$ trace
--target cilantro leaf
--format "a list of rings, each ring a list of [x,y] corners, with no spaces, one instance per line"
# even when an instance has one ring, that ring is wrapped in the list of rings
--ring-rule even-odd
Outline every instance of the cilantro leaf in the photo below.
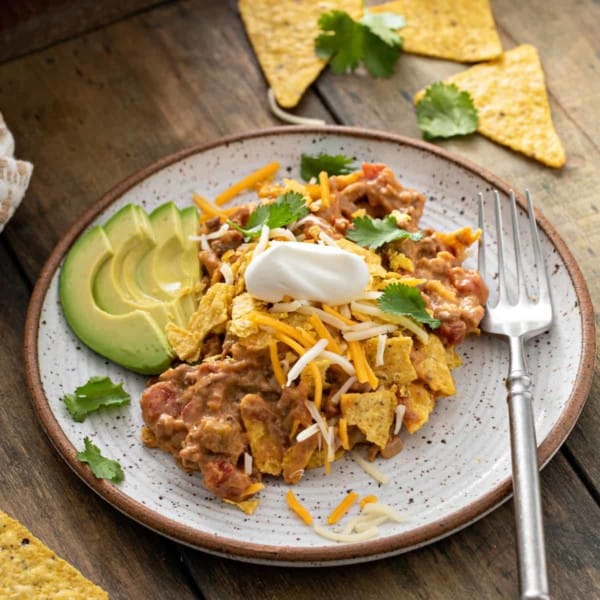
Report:
[[[355,70],[361,60],[369,72],[376,77],[389,77],[393,73],[394,67],[402,49],[402,39],[395,30],[404,25],[404,19],[393,13],[374,14],[367,12],[361,21],[354,21],[348,13],[335,10],[322,14],[319,20],[319,26],[323,32],[315,39],[315,50],[318,57],[330,61],[330,67],[334,73],[339,74]]]
[[[417,119],[418,125],[422,131],[425,139],[430,140],[436,138],[446,138],[459,135],[465,135],[475,132],[478,124],[478,113],[471,96],[468,92],[462,91],[454,84],[446,84],[442,82],[436,82],[427,88],[425,95],[416,108]]]
[[[329,176],[336,175],[343,175],[351,173],[353,169],[352,167],[353,159],[342,155],[330,155],[322,153],[315,155],[301,154],[301,176],[304,181],[308,181],[313,177],[317,178],[320,172],[325,171]]]
[[[245,236],[246,240],[260,236],[262,225],[266,225],[271,229],[285,226],[295,222],[307,215],[309,211],[302,194],[295,192],[287,192],[278,197],[273,203],[267,204],[260,204],[250,215],[244,228],[228,220],[229,225],[236,229]]]
[[[122,384],[114,384],[109,377],[91,377],[85,385],[76,388],[74,394],[66,394],[63,398],[67,409],[76,422],[83,422],[87,415],[98,410],[103,407],[114,406],[122,406],[130,403],[130,395],[124,391]]]
[[[371,30],[370,31],[390,46],[402,44],[402,39],[396,31],[405,26],[406,22],[403,16],[390,12],[374,13],[367,11],[360,21],[360,22]]]
[[[425,303],[420,291],[416,288],[399,283],[392,283],[387,286],[382,294],[378,299],[378,306],[383,311],[392,314],[411,317],[417,322],[428,325],[433,329],[437,328],[441,325],[440,321],[431,317],[425,308]]]
[[[366,216],[362,217],[358,217],[353,220],[353,227],[348,230],[346,237],[358,244],[372,249],[376,249],[385,244],[396,240],[409,239],[416,241],[422,239],[422,232],[409,232],[398,227],[396,217],[389,215],[382,219],[373,218]]]
[[[85,450],[77,452],[76,458],[81,462],[89,464],[93,473],[97,478],[109,480],[114,483],[121,483],[124,479],[124,473],[120,465],[117,461],[103,457],[98,447],[93,444],[87,436],[84,438]]]

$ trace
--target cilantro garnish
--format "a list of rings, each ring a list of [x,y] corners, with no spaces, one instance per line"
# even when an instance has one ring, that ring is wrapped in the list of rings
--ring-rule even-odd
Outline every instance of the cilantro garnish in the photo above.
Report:
[[[93,473],[97,478],[109,480],[114,483],[119,483],[124,480],[124,473],[120,465],[117,461],[103,457],[98,447],[93,444],[87,436],[84,438],[85,450],[77,452],[76,458],[81,462],[89,464]]]
[[[476,131],[478,120],[478,113],[471,96],[468,92],[462,91],[454,84],[446,84],[442,82],[436,82],[427,88],[424,97],[417,105],[416,110],[418,125],[422,131],[425,139],[444,138],[472,133]]]
[[[370,74],[376,77],[388,77],[392,75],[395,64],[401,53],[402,41],[396,30],[406,24],[402,17],[393,13],[384,13],[376,14],[367,12],[360,21],[354,21],[350,15],[344,11],[334,10],[321,15],[318,22],[322,32],[315,40],[315,52],[321,59],[331,60],[330,65],[333,72],[339,74],[354,70],[362,60]]]
[[[267,225],[271,229],[285,226],[293,223],[306,216],[309,212],[308,208],[302,194],[295,192],[287,192],[278,197],[275,201],[269,204],[259,204],[249,217],[245,227],[242,227],[228,220],[229,225],[243,234],[247,240],[259,236],[263,225]]]
[[[376,249],[385,244],[396,240],[409,239],[416,242],[422,238],[422,232],[409,232],[398,227],[396,217],[389,215],[382,219],[373,218],[366,216],[362,217],[358,217],[353,220],[353,227],[348,230],[346,237],[358,244],[372,249]]]
[[[314,177],[316,178],[322,171],[326,172],[329,176],[336,175],[343,175],[351,173],[353,169],[352,167],[353,159],[342,155],[330,155],[322,153],[317,155],[302,154],[300,170],[301,176],[304,181],[308,181]]]
[[[74,394],[66,394],[63,398],[67,409],[75,421],[79,422],[83,422],[87,415],[98,410],[103,407],[114,406],[122,406],[130,403],[130,395],[124,391],[122,384],[114,384],[109,377],[91,377],[85,385],[76,388]]]
[[[420,291],[416,288],[399,283],[392,283],[387,286],[382,294],[378,299],[378,306],[383,311],[392,314],[411,317],[417,322],[428,325],[433,329],[437,328],[442,324],[439,320],[432,318],[426,310],[424,301]]]

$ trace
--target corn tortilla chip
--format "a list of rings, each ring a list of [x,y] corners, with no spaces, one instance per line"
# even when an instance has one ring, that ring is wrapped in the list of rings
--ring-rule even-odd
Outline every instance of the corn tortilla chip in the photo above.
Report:
[[[469,92],[479,113],[478,132],[487,137],[552,167],[558,168],[563,166],[566,161],[565,151],[553,125],[546,90],[543,71],[536,48],[530,45],[522,45],[506,52],[497,60],[472,67],[445,80],[446,83],[454,83],[461,89]],[[424,94],[424,89],[414,97],[417,104]]]
[[[404,41],[403,48],[405,52],[418,54],[463,62],[475,62],[493,59],[501,55],[502,47],[495,26],[489,0],[399,0],[370,8],[370,12],[395,12],[405,17],[407,25],[399,32]]]
[[[378,445],[382,450],[386,445],[389,437],[397,403],[395,394],[387,390],[380,390],[375,392],[342,394],[340,404],[342,414],[346,420],[348,425],[356,425],[365,435],[367,440]]]
[[[266,78],[274,93],[278,103],[283,107],[290,108],[297,104],[305,91],[317,77],[327,62],[320,59],[315,54],[314,43],[319,31],[318,20],[321,14],[333,10],[344,10],[357,19],[362,13],[362,0],[239,0],[238,5],[240,13],[252,45]]]
[[[0,598],[68,598],[72,600],[108,600],[109,596],[105,591],[88,580],[77,570],[54,553],[17,521],[0,511]]]
[[[410,434],[414,433],[428,421],[429,417],[435,406],[435,397],[427,388],[424,384],[418,383],[410,383],[407,387],[407,396],[403,399],[406,409],[403,420],[404,425]]]

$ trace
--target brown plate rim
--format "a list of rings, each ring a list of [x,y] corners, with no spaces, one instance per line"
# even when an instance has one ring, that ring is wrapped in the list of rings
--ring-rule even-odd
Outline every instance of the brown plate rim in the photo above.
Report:
[[[470,161],[426,142],[380,131],[344,126],[307,127],[303,126],[286,126],[263,129],[224,137],[207,144],[197,145],[167,156],[132,174],[107,192],[74,222],[53,250],[42,269],[33,291],[26,318],[24,348],[27,382],[39,420],[55,448],[71,468],[85,483],[117,509],[155,531],[189,546],[243,560],[303,565],[314,563],[365,561],[428,544],[459,530],[482,517],[508,497],[511,492],[511,476],[506,478],[479,499],[446,517],[407,532],[358,544],[340,545],[312,548],[283,547],[236,541],[232,538],[205,533],[167,518],[137,502],[109,482],[95,478],[87,466],[76,460],[76,450],[64,434],[54,415],[44,394],[38,364],[37,349],[39,322],[44,299],[53,276],[70,246],[91,221],[132,187],[164,168],[189,156],[222,146],[260,137],[289,134],[340,135],[410,146],[433,154],[470,171],[505,193],[510,193],[510,186],[492,173]],[[538,223],[548,236],[564,261],[576,291],[582,323],[582,352],[575,385],[560,418],[538,448],[539,462],[544,466],[557,451],[575,425],[591,387],[595,352],[595,325],[591,298],[579,266],[560,235],[540,212],[536,210]],[[524,207],[524,199],[517,194],[518,202]]]

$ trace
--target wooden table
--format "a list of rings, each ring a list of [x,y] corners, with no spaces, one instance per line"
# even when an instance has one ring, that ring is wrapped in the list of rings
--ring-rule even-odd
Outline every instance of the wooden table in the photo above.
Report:
[[[265,82],[248,43],[233,0],[155,2],[141,0],[109,1],[104,16],[81,9],[96,3],[72,1],[70,10],[65,0],[13,2],[13,29],[0,32],[3,62],[0,66],[0,108],[16,137],[18,155],[36,164],[26,200],[0,238],[0,370],[0,507],[23,522],[57,552],[118,599],[243,598],[247,600],[269,598],[511,598],[517,594],[512,508],[509,502],[466,530],[428,547],[393,558],[359,566],[307,570],[250,565],[214,557],[178,545],[155,534],[118,513],[81,483],[56,454],[37,421],[26,390],[22,354],[23,327],[29,294],[45,259],[73,219],[124,176],[171,152],[229,134],[278,124],[267,108]],[[567,149],[568,163],[563,170],[553,171],[478,136],[442,144],[497,173],[518,188],[529,187],[544,213],[566,240],[582,268],[595,302],[600,300],[600,5],[592,0],[580,0],[568,8],[559,0],[492,0],[495,17],[505,49],[526,41],[538,46],[545,69],[554,121]],[[571,436],[541,475],[552,590],[555,598],[593,598],[600,594],[600,460],[600,387],[596,376],[590,398]],[[304,99],[297,112],[336,123],[364,126],[419,137],[411,101],[414,91],[462,68],[459,64],[404,55],[390,80],[324,74]]]

